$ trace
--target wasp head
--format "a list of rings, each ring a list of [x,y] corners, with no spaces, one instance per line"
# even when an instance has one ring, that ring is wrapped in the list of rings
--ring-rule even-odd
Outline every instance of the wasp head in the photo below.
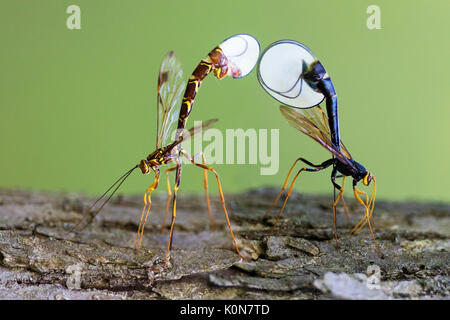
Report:
[[[158,164],[156,161],[152,160],[141,160],[139,164],[138,165],[141,170],[143,174],[148,174],[150,171],[151,170],[155,171],[158,166]]]
[[[371,182],[373,179],[373,178],[372,174],[368,171],[367,171],[363,179],[363,183],[365,186],[369,186]]]

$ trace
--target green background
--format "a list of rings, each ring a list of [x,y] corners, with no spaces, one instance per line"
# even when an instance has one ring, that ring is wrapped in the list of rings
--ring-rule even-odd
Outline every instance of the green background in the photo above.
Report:
[[[238,33],[248,33],[259,39],[262,49],[278,39],[294,39],[307,45],[324,64],[338,92],[341,137],[355,159],[365,165],[377,178],[379,198],[450,201],[450,156],[449,59],[450,1],[409,1],[405,0],[387,1],[324,1],[126,1],[65,1],[57,0],[25,1],[1,0],[0,11],[0,135],[0,187],[38,190],[81,191],[99,195],[119,176],[154,149],[157,72],[163,55],[173,49],[183,63],[186,79],[197,64],[212,48],[229,36]],[[255,72],[248,77],[240,80],[207,78],[202,85],[189,121],[219,117],[216,128],[280,128],[280,169],[276,176],[260,176],[260,165],[217,165],[225,192],[236,192],[266,185],[280,186],[291,164],[298,155],[320,163],[330,155],[310,139],[290,127],[280,114],[277,102],[264,92],[257,81]],[[296,186],[297,191],[331,194],[329,171],[305,175]],[[190,193],[202,191],[202,175],[196,167],[184,166],[181,190]],[[126,193],[142,193],[154,178],[135,172],[122,189]],[[68,30],[66,9],[71,3],[81,6],[81,30]],[[373,3],[381,7],[381,30],[368,30],[366,8]],[[158,192],[167,190],[163,181]],[[217,190],[210,177],[212,193]]]

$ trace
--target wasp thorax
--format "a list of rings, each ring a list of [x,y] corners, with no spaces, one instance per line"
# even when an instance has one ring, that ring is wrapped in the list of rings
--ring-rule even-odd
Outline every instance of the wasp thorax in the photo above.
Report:
[[[141,170],[143,174],[148,174],[150,172],[150,168],[147,162],[148,161],[142,160],[141,160],[139,164],[140,165],[138,165]]]

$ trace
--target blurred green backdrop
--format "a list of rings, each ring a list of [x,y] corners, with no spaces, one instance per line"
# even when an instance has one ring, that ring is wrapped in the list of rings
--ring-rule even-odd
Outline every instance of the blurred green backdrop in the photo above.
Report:
[[[450,200],[449,95],[450,42],[448,37],[450,4],[449,0],[419,1],[374,1],[354,0],[290,1],[274,0],[213,2],[209,1],[31,0],[24,1],[2,0],[0,4],[1,38],[0,63],[0,128],[1,132],[0,187],[45,190],[81,191],[99,195],[121,174],[153,150],[155,138],[156,77],[162,57],[169,50],[174,50],[183,63],[186,78],[204,56],[222,40],[235,33],[249,33],[259,40],[262,48],[279,39],[295,39],[309,46],[324,64],[334,83],[339,97],[339,113],[342,139],[355,158],[375,174],[378,184],[378,197],[386,199]],[[225,192],[236,192],[265,185],[280,186],[293,160],[300,154],[317,163],[330,157],[318,144],[290,127],[279,112],[278,103],[263,91],[253,73],[241,80],[207,78],[203,83],[189,121],[219,117],[217,128],[280,128],[280,167],[277,175],[260,176],[260,165],[217,165]],[[305,175],[295,189],[309,193],[331,193],[329,171]],[[201,192],[203,188],[201,171],[191,166],[184,166],[181,189],[185,192]],[[141,194],[154,178],[135,173],[126,183],[121,192]],[[81,6],[81,30],[68,30],[66,9],[71,3]],[[376,3],[381,9],[381,30],[368,30],[366,7]],[[166,192],[163,181],[158,192]],[[212,193],[217,189],[210,178]]]

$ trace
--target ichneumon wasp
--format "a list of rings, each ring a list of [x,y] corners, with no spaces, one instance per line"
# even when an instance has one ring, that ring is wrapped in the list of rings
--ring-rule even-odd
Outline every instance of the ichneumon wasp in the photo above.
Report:
[[[145,225],[149,216],[151,205],[151,194],[158,186],[161,174],[159,169],[163,166],[174,163],[174,167],[165,169],[169,197],[167,201],[165,216],[161,230],[163,230],[172,198],[172,218],[164,265],[165,269],[169,258],[172,245],[176,208],[177,194],[181,180],[182,165],[180,155],[185,156],[192,164],[204,170],[204,185],[211,228],[214,226],[208,193],[207,172],[213,173],[217,182],[221,202],[235,249],[241,257],[231,226],[219,177],[216,171],[206,164],[205,156],[202,152],[192,157],[182,147],[182,142],[198,132],[211,126],[217,119],[206,121],[202,125],[186,131],[185,126],[193,106],[195,97],[202,82],[208,74],[212,73],[219,79],[229,76],[236,78],[243,78],[252,71],[259,57],[260,49],[258,41],[250,35],[240,33],[225,40],[211,51],[197,66],[190,77],[185,88],[181,64],[172,51],[165,56],[159,72],[157,90],[157,128],[156,149],[123,175],[98,199],[89,207],[85,216],[74,228],[79,230],[87,226],[102,209],[122,184],[135,169],[139,168],[144,175],[154,171],[155,178],[151,186],[146,189],[144,196],[144,206],[142,210],[136,238],[136,248],[140,250]],[[169,180],[169,174],[172,170],[176,172],[174,189],[171,191]],[[177,123],[177,129],[174,141],[169,143],[170,133],[174,128]],[[199,163],[194,160],[201,155],[203,163]],[[179,116],[175,116],[179,110]],[[181,99],[184,88],[184,95]]]
[[[365,208],[365,215],[352,230],[350,234],[357,234],[367,223],[377,250],[382,257],[383,255],[372,231],[374,205],[376,193],[376,181],[374,176],[362,165],[353,159],[347,149],[342,143],[339,132],[336,92],[329,76],[321,63],[305,45],[292,40],[281,40],[270,45],[262,54],[258,67],[258,79],[262,87],[274,98],[284,104],[280,108],[282,114],[291,126],[302,132],[320,144],[332,154],[331,158],[319,164],[314,164],[301,157],[295,160],[288,173],[281,190],[265,214],[264,218],[271,212],[286,188],[291,174],[299,160],[309,166],[300,169],[292,180],[285,199],[271,232],[275,229],[293,188],[295,182],[301,172],[317,172],[332,166],[331,178],[334,194],[334,201],[332,206],[335,241],[338,246],[336,222],[336,206],[341,198],[347,217],[350,222],[348,211],[343,197],[345,178],[350,176],[353,180],[353,188],[354,198]],[[366,192],[357,189],[357,185],[361,180],[365,186],[369,186],[373,181],[373,191],[370,199]],[[320,104],[324,99],[326,103],[327,116],[322,110]],[[336,178],[342,178],[342,187],[336,182]],[[365,202],[360,198],[361,194],[365,198]],[[336,198],[336,189],[339,193]]]

